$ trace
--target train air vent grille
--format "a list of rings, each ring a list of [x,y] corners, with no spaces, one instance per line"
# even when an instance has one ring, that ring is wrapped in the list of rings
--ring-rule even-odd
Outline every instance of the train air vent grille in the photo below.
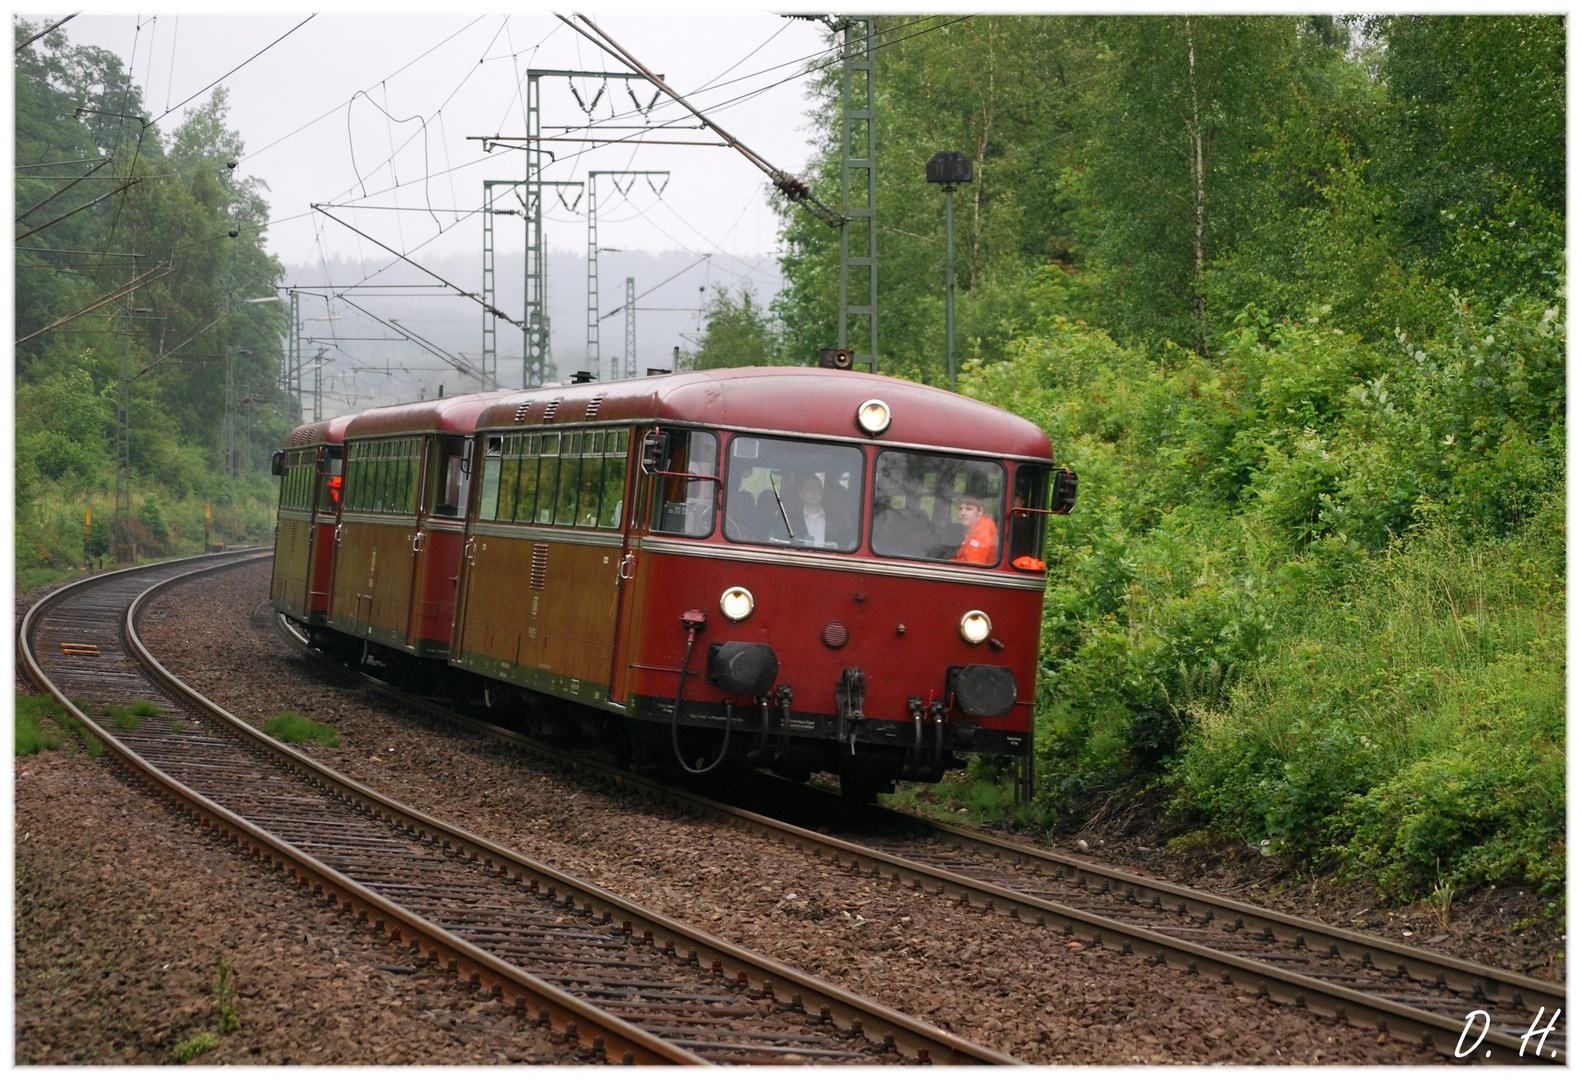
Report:
[[[585,413],[585,418],[591,419],[595,417],[604,399],[602,395],[593,398],[588,402]]]
[[[546,584],[548,553],[548,544],[534,543],[532,552],[529,583],[531,588],[540,591],[544,589]]]
[[[547,404],[542,418],[542,422],[547,423],[552,422],[557,412],[560,403],[560,399],[554,399]]]
[[[515,410],[514,419],[514,423],[520,423],[525,420],[530,409],[530,403],[523,403]]]

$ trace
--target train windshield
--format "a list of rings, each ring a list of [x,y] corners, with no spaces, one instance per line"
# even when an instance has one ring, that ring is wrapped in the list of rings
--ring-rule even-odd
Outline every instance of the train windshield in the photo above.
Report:
[[[730,440],[726,477],[724,534],[729,541],[852,552],[860,542],[860,512],[864,461],[861,449],[851,446],[737,435]]]
[[[1004,468],[996,462],[922,452],[887,450],[878,453],[875,465],[871,548],[876,554],[890,557],[945,561],[993,567],[1000,562],[1005,483]]]

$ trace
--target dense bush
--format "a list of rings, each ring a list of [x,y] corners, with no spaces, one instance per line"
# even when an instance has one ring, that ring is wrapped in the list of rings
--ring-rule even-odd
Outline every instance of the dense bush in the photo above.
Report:
[[[1253,311],[1204,358],[1177,350],[1150,357],[1065,317],[1043,317],[1013,345],[1007,363],[968,365],[963,390],[1038,420],[1083,481],[1076,513],[1053,521],[1038,724],[1039,799],[1051,811],[1075,814],[1125,782],[1162,783],[1178,812],[1300,856],[1329,857],[1404,896],[1442,880],[1560,882],[1563,864],[1563,304],[1522,298],[1484,314],[1451,302],[1431,339],[1374,342],[1330,325],[1325,314],[1275,323]]]

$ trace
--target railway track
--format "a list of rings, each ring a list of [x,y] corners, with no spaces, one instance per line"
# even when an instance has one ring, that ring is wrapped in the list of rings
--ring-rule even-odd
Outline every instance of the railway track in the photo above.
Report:
[[[276,741],[181,684],[143,648],[136,631],[137,612],[149,598],[192,576],[236,566],[258,555],[231,553],[104,575],[64,587],[35,606],[23,620],[18,646],[25,672],[106,745],[124,769],[243,857],[270,865],[312,898],[372,927],[409,952],[411,965],[437,968],[493,997],[513,1001],[517,1015],[550,1029],[559,1045],[579,1060],[637,1063],[1016,1064],[1014,1060],[689,927],[380,795]],[[163,715],[141,718],[134,730],[107,729],[73,700],[123,706],[140,699],[156,703]]]
[[[895,811],[877,808],[853,831],[849,809],[832,796],[765,776],[755,779],[763,805],[805,804],[806,823],[798,824],[671,786],[541,744],[522,734],[406,693],[364,674],[365,679],[402,702],[526,748],[581,772],[601,776],[652,800],[695,812],[825,862],[837,862],[850,873],[944,896],[993,918],[1017,919],[1110,955],[1132,955],[1404,1041],[1436,1050],[1449,1059],[1496,1064],[1564,1064],[1563,986],[1109,867],[1096,862]],[[287,632],[298,648],[310,648],[300,635]]]

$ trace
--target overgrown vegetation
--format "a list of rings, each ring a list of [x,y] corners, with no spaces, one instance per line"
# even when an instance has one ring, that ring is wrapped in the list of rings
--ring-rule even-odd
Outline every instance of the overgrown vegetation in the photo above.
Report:
[[[201,551],[207,529],[211,541],[228,543],[268,535],[271,483],[265,464],[288,428],[289,402],[273,388],[281,354],[282,304],[243,303],[272,295],[281,269],[262,243],[268,212],[258,181],[238,179],[233,169],[244,153],[241,138],[226,127],[227,103],[223,86],[171,133],[138,123],[149,112],[118,57],[103,49],[72,45],[60,29],[16,52],[15,205],[17,220],[15,317],[15,561],[24,585],[46,581],[44,574],[111,558],[114,543],[135,544],[140,557]],[[123,384],[129,393],[130,516],[114,522],[119,403]],[[236,376],[240,452],[234,484],[227,479],[221,436],[227,367]],[[13,23],[19,44],[44,26],[18,19]],[[63,193],[70,177],[94,170],[92,181]],[[89,199],[90,191],[111,197],[52,222]],[[135,290],[116,302],[117,291],[135,283]]]
[[[238,996],[233,969],[224,957],[219,957],[216,963],[216,972],[213,980],[212,997],[219,1020],[219,1028],[222,1035],[234,1032],[241,1028],[238,1004]]]
[[[77,738],[82,744],[90,759],[97,758],[103,751],[104,745],[100,739],[72,714],[64,709],[53,713],[59,723]],[[97,704],[86,700],[73,699],[73,704],[86,716],[106,715]]]
[[[185,1064],[219,1045],[220,1040],[218,1036],[211,1032],[199,1032],[199,1033],[177,1044],[173,1052],[177,1062]]]
[[[19,757],[60,748],[61,736],[44,728],[44,721],[54,717],[54,699],[46,695],[25,695],[17,692],[14,697],[15,703],[15,755]]]
[[[1074,826],[1116,792],[1153,789],[1185,835],[1230,835],[1330,872],[1360,875],[1396,898],[1444,898],[1470,883],[1564,884],[1564,20],[1552,17],[1173,17],[880,20],[879,112],[883,370],[942,383],[941,198],[923,183],[923,164],[936,149],[961,149],[974,159],[974,185],[957,192],[958,324],[967,362],[960,389],[1037,421],[1082,480],[1076,512],[1052,524],[1040,687],[1035,818]],[[803,364],[832,340],[838,235],[793,210],[783,220],[789,290],[778,299],[780,356]],[[817,191],[838,199],[837,82],[823,81]],[[972,816],[993,813],[1007,785],[972,773],[935,796]]]
[[[301,744],[312,740],[325,747],[334,748],[340,745],[339,735],[332,726],[320,723],[293,711],[285,711],[270,719],[264,726],[264,732],[283,742]]]

